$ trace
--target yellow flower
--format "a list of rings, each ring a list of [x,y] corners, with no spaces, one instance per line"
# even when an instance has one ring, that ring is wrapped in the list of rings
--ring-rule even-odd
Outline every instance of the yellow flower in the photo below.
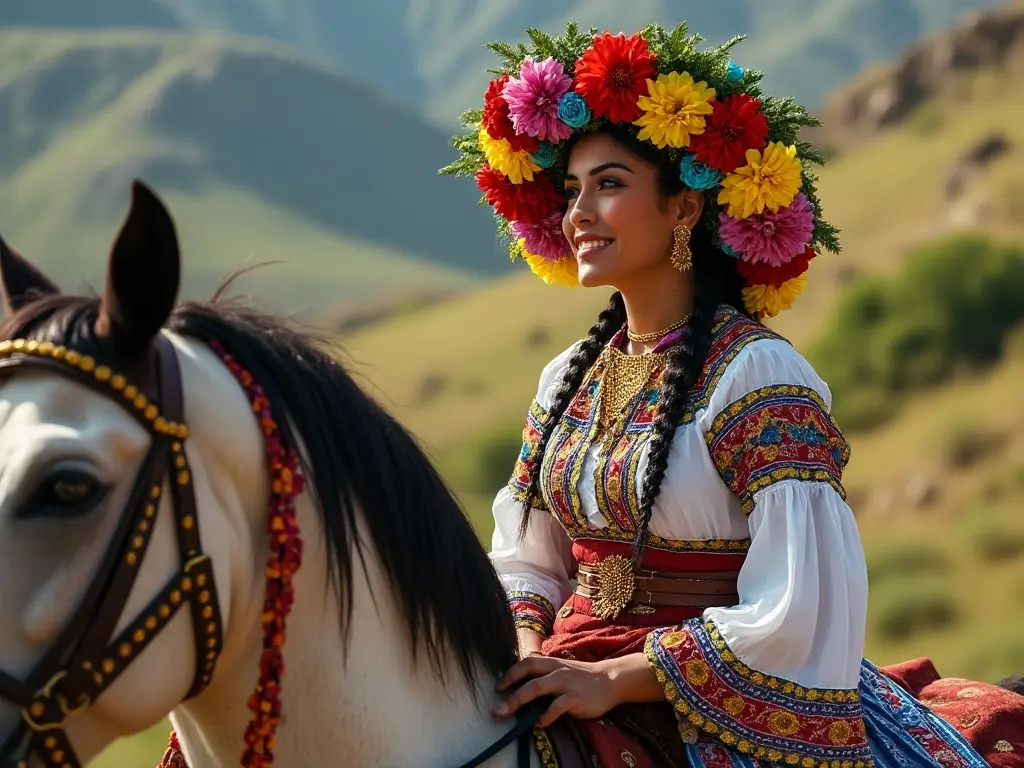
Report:
[[[531,253],[525,249],[525,239],[520,239],[511,245],[510,254],[512,260],[516,261],[520,258],[526,261],[531,271],[549,285],[579,286],[578,271],[578,264],[575,257],[569,256],[553,261]]]
[[[541,167],[537,164],[525,150],[513,151],[508,141],[504,139],[493,139],[482,124],[479,131],[479,146],[484,153],[488,164],[497,171],[507,176],[512,184],[521,184],[524,180],[533,181],[533,173],[541,171]]]
[[[747,286],[742,289],[742,297],[748,311],[768,317],[773,317],[781,312],[789,309],[806,286],[806,272],[798,276],[784,282],[777,288],[769,284],[753,285]]]
[[[705,115],[712,114],[713,108],[709,103],[717,93],[703,81],[695,83],[689,72],[660,74],[656,81],[647,80],[649,95],[640,97],[637,103],[644,114],[633,123],[642,128],[637,137],[643,140],[650,140],[659,148],[670,146],[676,148],[689,147],[691,135],[703,134],[705,127]]]
[[[726,213],[732,218],[743,219],[767,209],[774,212],[792,203],[801,186],[801,164],[796,155],[796,145],[786,146],[778,142],[771,142],[763,152],[753,149],[746,151],[747,164],[724,178],[717,202],[728,206]]]

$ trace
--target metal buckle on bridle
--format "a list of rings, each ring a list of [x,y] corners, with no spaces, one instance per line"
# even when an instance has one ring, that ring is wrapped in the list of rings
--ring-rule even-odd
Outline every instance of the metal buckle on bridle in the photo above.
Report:
[[[29,755],[36,754],[46,765],[81,768],[64,728],[65,719],[91,705],[128,666],[186,603],[191,607],[197,666],[187,700],[208,686],[222,645],[222,626],[210,558],[202,552],[195,499],[183,443],[189,433],[183,422],[183,405],[179,365],[171,343],[161,335],[156,342],[158,366],[155,379],[155,402],[121,376],[82,353],[46,342],[20,340],[0,342],[0,368],[35,363],[85,383],[118,402],[150,432],[154,440],[136,476],[132,492],[104,560],[67,626],[24,683],[0,671],[0,697],[21,706],[21,721],[0,747],[0,763],[25,768]],[[181,569],[147,607],[115,637],[114,632],[127,602],[152,535],[162,487],[169,482],[172,494]],[[31,681],[50,674],[45,684],[33,691]]]
[[[53,675],[50,679],[33,697],[33,702],[21,712],[23,719],[33,731],[44,732],[61,727],[64,719],[89,706],[92,702],[86,693],[81,694],[75,707],[70,707],[66,698],[61,693],[54,694],[54,688],[59,681],[65,678],[68,674],[64,669]],[[55,702],[61,716],[59,720],[40,723],[34,719],[43,717],[51,708]]]

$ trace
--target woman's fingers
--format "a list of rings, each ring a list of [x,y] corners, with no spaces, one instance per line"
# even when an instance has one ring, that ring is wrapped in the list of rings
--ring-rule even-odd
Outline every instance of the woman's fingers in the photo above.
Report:
[[[493,710],[494,714],[500,717],[511,716],[528,702],[540,696],[562,694],[565,690],[564,676],[558,673],[562,670],[556,669],[550,673],[533,679],[525,683],[512,693],[504,703],[499,705]]]
[[[530,677],[537,677],[553,671],[561,666],[560,660],[555,658],[540,656],[530,656],[516,663],[498,680],[497,691],[502,691],[519,682]]]
[[[575,702],[575,698],[570,694],[563,694],[554,700],[554,701],[538,720],[538,725],[545,727],[549,726],[553,723],[560,717],[568,713],[572,708]]]

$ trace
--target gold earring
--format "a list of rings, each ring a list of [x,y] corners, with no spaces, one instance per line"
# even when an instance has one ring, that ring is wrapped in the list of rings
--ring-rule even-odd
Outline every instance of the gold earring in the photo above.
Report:
[[[692,253],[690,247],[691,231],[684,225],[678,225],[673,231],[673,244],[670,262],[675,268],[681,272],[687,272],[692,266]]]

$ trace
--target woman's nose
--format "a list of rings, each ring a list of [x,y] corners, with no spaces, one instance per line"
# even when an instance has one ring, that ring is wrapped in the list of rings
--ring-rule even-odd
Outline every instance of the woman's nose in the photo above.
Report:
[[[570,202],[569,219],[570,223],[577,228],[584,224],[592,224],[595,219],[593,208],[582,194]]]

